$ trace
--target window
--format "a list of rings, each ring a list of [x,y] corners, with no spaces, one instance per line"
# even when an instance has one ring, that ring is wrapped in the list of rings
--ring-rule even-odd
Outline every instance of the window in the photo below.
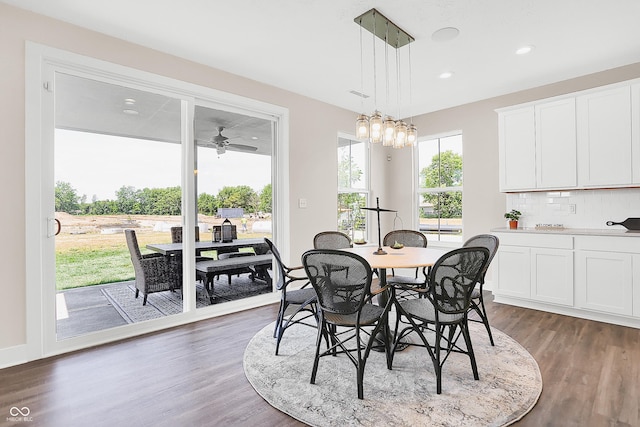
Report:
[[[420,141],[418,145],[417,192],[419,229],[432,240],[458,242],[462,241],[462,217],[463,177],[462,134],[456,133]]]
[[[361,211],[362,208],[367,206],[369,193],[368,159],[369,153],[368,143],[349,138],[338,137],[338,209],[337,216],[338,230],[347,234],[355,241],[367,241],[366,211]]]

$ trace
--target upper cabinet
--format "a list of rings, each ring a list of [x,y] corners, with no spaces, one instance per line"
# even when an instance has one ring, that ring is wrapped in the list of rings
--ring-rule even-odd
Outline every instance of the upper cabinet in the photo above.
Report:
[[[521,189],[534,189],[536,185],[535,166],[535,138],[534,107],[527,107],[499,113],[499,123],[500,187],[501,191],[505,191]]]
[[[574,99],[570,98],[557,101],[542,103],[535,106],[535,113],[536,133],[535,137],[536,147],[536,189],[546,189],[571,188],[577,186],[576,161],[576,108]]]
[[[500,191],[506,192],[595,188],[608,188],[640,185],[640,82],[636,80],[582,92],[497,110],[499,118]]]
[[[508,191],[567,188],[576,186],[576,147],[575,100],[572,98],[538,104],[538,105],[500,111],[499,116],[500,166],[500,191]]]
[[[604,186],[623,186],[633,183],[632,166],[631,98],[631,86],[617,88],[584,95],[576,97],[577,107],[579,183],[582,187]]]

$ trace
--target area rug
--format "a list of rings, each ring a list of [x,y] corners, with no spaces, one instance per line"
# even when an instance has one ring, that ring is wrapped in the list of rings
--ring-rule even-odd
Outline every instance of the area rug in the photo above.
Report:
[[[131,282],[103,287],[102,291],[106,298],[128,323],[134,323],[158,318],[182,312],[182,296],[180,290],[173,292],[168,291],[149,294],[146,305],[142,305],[143,298],[142,293],[136,300],[135,295],[135,285]],[[233,277],[230,286],[225,275],[214,282],[214,288],[215,304],[231,301],[271,292],[270,286],[261,281],[252,281],[249,276]],[[210,305],[209,298],[202,284],[198,283],[196,287],[196,309]]]
[[[343,426],[348,425],[371,426],[505,426],[516,422],[529,412],[537,402],[542,389],[542,379],[537,363],[527,351],[510,337],[498,330],[492,329],[495,347],[491,347],[483,325],[471,323],[470,328],[479,371],[480,381],[474,381],[468,356],[453,353],[443,367],[442,394],[437,395],[434,368],[425,348],[411,346],[395,355],[392,371],[386,370],[385,354],[372,352],[367,362],[364,378],[364,400],[357,399],[356,369],[346,356],[325,357],[320,360],[315,386],[309,383],[313,362],[316,330],[308,327],[293,327],[287,330],[280,346],[280,356],[275,356],[274,324],[268,325],[252,338],[244,353],[244,368],[246,377],[257,392],[273,407],[311,426]]]

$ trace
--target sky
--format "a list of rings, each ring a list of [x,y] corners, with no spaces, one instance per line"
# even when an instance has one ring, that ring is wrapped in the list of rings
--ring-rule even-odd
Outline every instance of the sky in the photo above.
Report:
[[[55,140],[55,181],[69,182],[80,197],[86,195],[86,201],[91,202],[95,194],[97,200],[114,200],[116,191],[123,186],[132,186],[139,190],[146,188],[160,188],[181,186],[180,164],[181,160],[181,146],[176,144],[56,129]],[[206,193],[214,195],[224,186],[246,185],[258,192],[271,181],[271,157],[267,156],[229,151],[219,156],[214,149],[200,149],[198,167],[198,193]]]

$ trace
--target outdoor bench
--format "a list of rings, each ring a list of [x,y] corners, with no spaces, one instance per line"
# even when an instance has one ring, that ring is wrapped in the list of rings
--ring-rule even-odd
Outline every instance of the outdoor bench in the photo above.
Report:
[[[272,254],[264,254],[252,256],[234,257],[218,260],[209,260],[196,262],[196,274],[198,279],[204,281],[205,287],[210,299],[213,304],[213,280],[215,276],[225,273],[230,270],[236,270],[246,268],[251,268],[254,272],[253,278],[264,280],[267,284],[271,285],[271,278],[267,270],[272,266]]]

